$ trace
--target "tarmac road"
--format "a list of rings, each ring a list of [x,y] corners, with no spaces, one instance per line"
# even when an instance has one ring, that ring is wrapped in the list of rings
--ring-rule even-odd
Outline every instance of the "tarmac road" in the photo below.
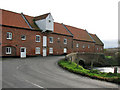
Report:
[[[57,65],[58,60],[64,57],[65,56],[50,56],[44,57],[40,56],[42,57],[29,57],[24,59],[18,58],[3,58],[2,63],[2,87],[5,88],[118,88],[118,85],[116,84],[103,81],[92,79],[91,79],[87,77],[77,75],[72,73],[65,70],[64,70]]]

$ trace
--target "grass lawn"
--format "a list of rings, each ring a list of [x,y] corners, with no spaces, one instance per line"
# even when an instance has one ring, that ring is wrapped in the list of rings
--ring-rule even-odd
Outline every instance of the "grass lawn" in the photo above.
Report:
[[[112,82],[117,83],[119,83],[120,85],[120,73],[107,73],[101,72],[97,70],[89,70],[85,69],[81,66],[79,65],[77,68],[77,64],[73,62],[71,64],[70,61],[61,60],[58,62],[59,66],[60,66],[65,69],[66,69],[71,72],[79,74],[85,76],[89,76],[87,77],[98,79]]]

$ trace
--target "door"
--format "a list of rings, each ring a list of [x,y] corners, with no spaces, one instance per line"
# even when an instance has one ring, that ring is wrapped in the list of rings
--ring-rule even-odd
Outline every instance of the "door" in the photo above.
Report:
[[[25,47],[21,47],[20,50],[20,57],[22,58],[26,58],[26,48]]]
[[[48,55],[46,53],[46,48],[43,48],[43,56],[44,56]]]
[[[43,46],[45,46],[46,48],[47,44],[47,36],[43,36]]]
[[[64,48],[64,53],[67,53],[67,48]]]

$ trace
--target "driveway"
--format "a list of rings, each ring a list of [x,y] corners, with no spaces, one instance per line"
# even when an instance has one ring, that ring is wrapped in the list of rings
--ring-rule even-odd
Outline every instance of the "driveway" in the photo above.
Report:
[[[87,77],[79,76],[68,71],[64,70],[57,65],[58,60],[64,57],[65,56],[50,56],[46,57],[29,57],[24,59],[18,58],[3,58],[2,63],[2,68],[3,88],[118,88],[118,85],[116,84],[110,83],[108,82],[91,79]]]

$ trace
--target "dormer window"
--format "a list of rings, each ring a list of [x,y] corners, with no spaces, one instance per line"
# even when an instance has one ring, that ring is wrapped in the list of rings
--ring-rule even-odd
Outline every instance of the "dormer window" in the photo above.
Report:
[[[49,20],[49,24],[51,21],[52,20]]]

